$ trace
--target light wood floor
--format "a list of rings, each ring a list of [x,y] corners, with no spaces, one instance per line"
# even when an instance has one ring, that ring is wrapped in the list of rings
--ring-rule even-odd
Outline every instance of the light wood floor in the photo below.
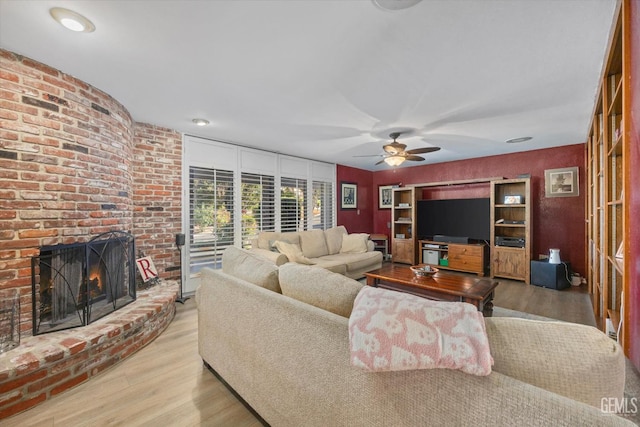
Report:
[[[194,298],[190,298],[184,305],[178,303],[176,317],[164,333],[153,342],[126,360],[87,382],[52,399],[30,410],[0,422],[4,426],[157,426],[260,426],[259,422],[203,365],[197,351],[197,318]],[[558,291],[502,280],[496,291],[495,306],[578,323],[594,324],[590,301],[584,287]]]

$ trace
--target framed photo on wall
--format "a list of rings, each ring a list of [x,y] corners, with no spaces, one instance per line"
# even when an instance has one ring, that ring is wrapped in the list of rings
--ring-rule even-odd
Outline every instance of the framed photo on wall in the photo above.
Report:
[[[392,189],[400,186],[397,184],[392,185],[379,185],[379,198],[378,196],[379,203],[379,209],[391,209],[393,200],[392,199]]]
[[[550,169],[545,171],[545,193],[546,197],[574,197],[579,195],[579,182],[578,167],[570,167],[568,168]]]
[[[348,209],[357,209],[357,183],[341,182],[341,209],[345,210]]]

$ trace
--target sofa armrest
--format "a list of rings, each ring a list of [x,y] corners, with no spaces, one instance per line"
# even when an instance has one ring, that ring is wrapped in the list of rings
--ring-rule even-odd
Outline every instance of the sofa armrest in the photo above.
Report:
[[[367,240],[367,251],[369,252],[373,252],[375,249],[375,242],[371,240]]]
[[[258,248],[253,248],[248,251],[254,254],[267,259],[273,262],[277,267],[290,261],[287,256],[279,252],[275,252],[264,249]]]
[[[600,408],[602,398],[623,398],[625,379],[625,366],[624,355],[619,345],[594,327],[565,322],[540,321],[515,318],[485,318],[486,327],[494,363],[493,370],[522,381],[573,399]]]

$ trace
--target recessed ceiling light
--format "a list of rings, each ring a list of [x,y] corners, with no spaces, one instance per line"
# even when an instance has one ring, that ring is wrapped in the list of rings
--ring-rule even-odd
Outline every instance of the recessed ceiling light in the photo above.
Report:
[[[95,31],[95,27],[92,22],[83,16],[71,10],[63,8],[56,7],[51,9],[50,8],[50,13],[53,18],[67,29],[77,32],[91,32]]]
[[[510,139],[504,142],[509,143],[519,143],[531,140],[533,138],[528,136],[526,137],[522,137]]]
[[[400,10],[409,8],[415,5],[422,0],[371,0],[375,5],[383,10],[392,11]]]
[[[210,122],[207,120],[199,118],[198,118],[191,120],[198,126],[205,126],[209,124]]]

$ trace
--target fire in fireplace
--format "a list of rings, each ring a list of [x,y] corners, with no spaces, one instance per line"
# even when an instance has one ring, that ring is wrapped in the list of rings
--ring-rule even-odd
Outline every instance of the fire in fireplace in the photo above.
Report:
[[[136,300],[135,269],[135,249],[134,236],[129,233],[117,231],[111,231],[97,236],[86,243],[50,246],[41,248],[40,255],[32,259],[32,285],[33,335],[86,325]]]

